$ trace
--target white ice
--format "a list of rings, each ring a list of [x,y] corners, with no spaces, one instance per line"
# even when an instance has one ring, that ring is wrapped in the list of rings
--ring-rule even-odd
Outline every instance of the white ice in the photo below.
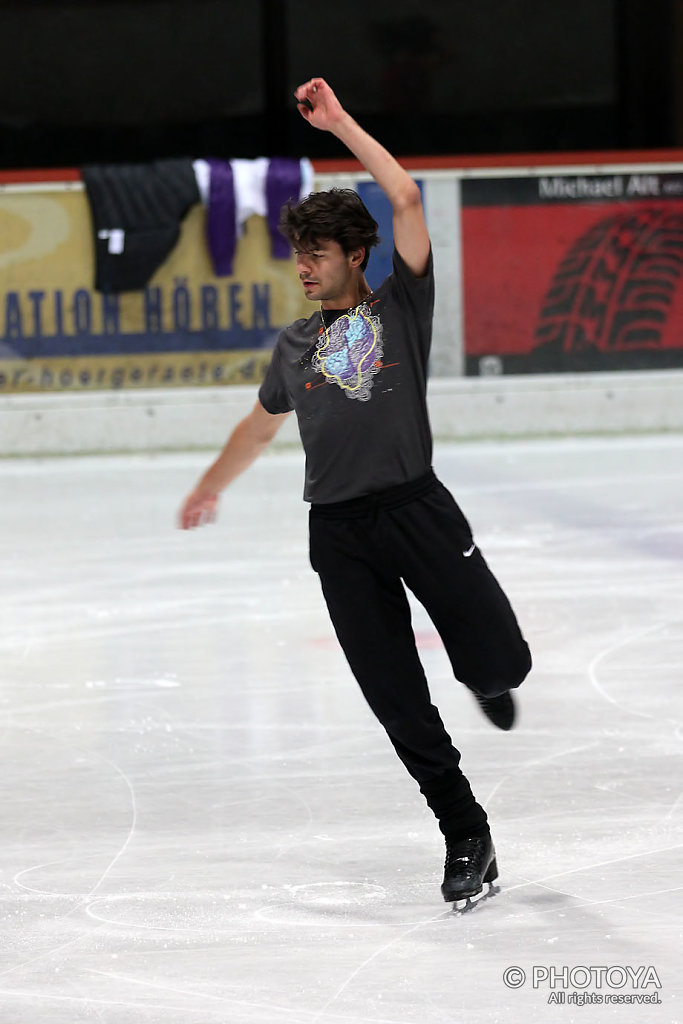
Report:
[[[500,868],[499,891],[463,915],[441,900],[442,840],[432,817],[356,688],[334,638],[307,555],[300,453],[268,454],[224,496],[218,525],[188,534],[175,529],[175,509],[211,456],[200,454],[6,461],[0,466],[2,571],[0,1021],[4,1024],[528,1024],[683,1021],[682,930],[683,436],[459,444],[436,447],[435,467],[472,522],[478,542],[508,592],[535,655],[535,669],[520,691],[520,726],[508,735],[494,730],[455,680],[426,613],[415,607],[415,626],[434,697],[463,757],[463,767],[491,819]],[[574,994],[655,996],[661,1003],[574,1005],[565,1001]],[[527,979],[518,989],[504,984],[505,968],[521,967]],[[565,1004],[548,1003],[554,991],[564,993]]]

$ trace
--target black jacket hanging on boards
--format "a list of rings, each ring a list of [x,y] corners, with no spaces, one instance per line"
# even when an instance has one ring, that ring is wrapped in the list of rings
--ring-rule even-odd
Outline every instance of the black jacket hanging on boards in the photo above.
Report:
[[[112,293],[142,290],[178,242],[180,225],[191,206],[201,201],[191,159],[168,159],[142,164],[94,165],[83,167],[82,174],[92,214],[95,240],[96,266],[95,290]]]

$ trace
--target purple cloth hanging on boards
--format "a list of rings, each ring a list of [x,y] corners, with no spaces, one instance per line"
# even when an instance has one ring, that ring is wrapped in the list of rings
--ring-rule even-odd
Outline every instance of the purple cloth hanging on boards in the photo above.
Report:
[[[214,270],[216,276],[232,276],[237,237],[236,211],[232,165],[228,161],[209,158],[208,162],[210,169],[209,199],[207,221],[208,243]]]
[[[287,158],[272,158],[269,163],[266,180],[267,223],[271,239],[271,252],[273,258],[288,259],[291,254],[290,242],[278,231],[281,207],[290,200],[299,201],[301,189],[301,167],[299,159]]]

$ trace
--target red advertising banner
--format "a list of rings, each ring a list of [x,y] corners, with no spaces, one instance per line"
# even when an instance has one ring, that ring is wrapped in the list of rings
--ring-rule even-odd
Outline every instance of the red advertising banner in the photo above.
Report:
[[[466,374],[648,369],[683,366],[683,173],[639,173],[476,178],[461,181]]]

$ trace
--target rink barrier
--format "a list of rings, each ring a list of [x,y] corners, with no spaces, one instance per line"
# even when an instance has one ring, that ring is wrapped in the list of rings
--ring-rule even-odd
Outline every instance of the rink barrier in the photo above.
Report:
[[[683,149],[668,150],[463,157],[406,157],[401,160],[421,189],[434,255],[436,294],[430,370],[438,378],[481,375],[660,369],[683,366],[679,327],[683,305],[683,272],[677,257],[683,214]],[[143,293],[104,297],[83,286],[92,274],[91,227],[79,172],[73,169],[0,172],[0,205],[20,201],[32,208],[52,198],[69,222],[69,250],[53,238],[40,259],[26,252],[3,278],[5,352],[0,355],[0,395],[54,391],[254,383],[257,369],[239,350],[262,354],[271,346],[282,324],[310,313],[291,265],[287,270],[271,259],[265,220],[258,217],[241,239],[239,274],[224,280],[213,277],[205,244],[204,211],[197,205],[184,221],[183,239]],[[375,250],[369,272],[374,288],[391,269],[391,208],[383,193],[356,160],[315,161],[315,186],[356,188],[378,220],[383,243]],[[623,243],[624,216],[630,224],[634,209],[641,211],[637,230],[660,245],[666,278],[655,260],[646,289],[637,270],[641,244],[629,226],[630,243]],[[576,246],[595,257],[567,283],[564,264],[576,256]],[[607,295],[601,269],[605,252],[612,266],[618,252],[619,273],[611,273],[619,294]],[[524,259],[519,258],[518,238],[525,237]]]
[[[429,404],[433,434],[437,440],[683,431],[683,370],[620,373],[550,374],[471,378],[433,378],[429,386]],[[253,385],[194,389],[164,389],[5,395],[0,406],[0,456],[10,456],[147,451],[152,452],[220,448],[236,422],[251,410],[258,395]],[[298,446],[299,439],[294,415],[284,424],[272,447]]]

